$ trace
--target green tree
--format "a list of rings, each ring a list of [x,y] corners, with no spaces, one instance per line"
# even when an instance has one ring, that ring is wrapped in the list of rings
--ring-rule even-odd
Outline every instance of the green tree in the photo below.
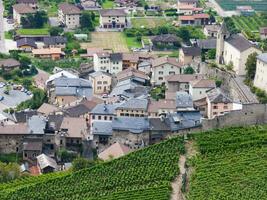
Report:
[[[186,27],[182,27],[179,32],[179,36],[184,40],[182,41],[189,41],[190,37],[190,33],[188,29]]]
[[[94,161],[89,160],[85,158],[80,157],[75,159],[74,159],[72,163],[72,165],[73,171],[77,171],[82,169],[87,168],[94,166],[95,162],[94,164]]]
[[[2,183],[10,181],[19,177],[20,175],[20,169],[18,164],[14,163],[4,163],[0,162],[0,183]]]
[[[257,53],[253,53],[249,55],[247,61],[245,65],[246,66],[245,70],[246,68],[246,79],[250,81],[253,81],[255,76],[256,70],[257,55],[258,55]]]
[[[64,31],[62,27],[51,27],[49,30],[50,35],[53,36],[57,36],[61,35]]]
[[[22,80],[22,84],[28,91],[29,89],[32,85],[32,81],[29,79],[24,79]]]
[[[184,74],[194,74],[195,72],[195,71],[191,66],[188,66],[186,69],[185,67]]]
[[[94,24],[92,18],[91,12],[86,11],[82,13],[80,20],[81,28],[86,29],[92,31],[94,30]]]
[[[211,49],[207,51],[207,55],[208,59],[215,59],[216,55],[216,49]]]

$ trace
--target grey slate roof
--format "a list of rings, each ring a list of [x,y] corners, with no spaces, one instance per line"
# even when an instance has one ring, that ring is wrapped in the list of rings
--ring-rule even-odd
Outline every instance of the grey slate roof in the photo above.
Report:
[[[91,77],[95,77],[103,75],[111,77],[111,74],[110,74],[106,72],[100,71],[96,71],[98,72],[94,72],[88,75]]]
[[[148,100],[146,99],[132,98],[123,103],[119,106],[118,105],[117,109],[128,109],[143,110],[147,110],[148,104]]]
[[[204,49],[216,49],[216,44],[217,42],[216,41],[218,40],[214,39],[199,39],[198,41],[197,39],[197,44],[199,48]]]
[[[86,87],[91,88],[92,86],[90,81],[88,80],[83,79],[79,78],[73,78],[59,77],[61,78],[56,78],[55,81],[55,86],[58,87]]]
[[[112,129],[115,130],[124,131],[128,131],[132,133],[137,133],[135,134],[141,133],[147,130],[149,130],[149,122],[148,118],[142,117],[115,117],[113,121],[112,122]]]
[[[122,61],[122,53],[111,53],[110,56],[110,60],[113,62]]]
[[[258,59],[263,62],[267,63],[267,53],[264,53],[259,55],[258,54],[257,59]]]
[[[104,17],[113,16],[117,17],[115,16],[124,17],[127,15],[124,9],[103,9],[99,11],[101,16]]]
[[[115,109],[120,105],[119,103],[109,104],[101,103],[103,104],[100,104],[96,105],[94,109],[91,112],[91,114],[95,114],[110,115],[115,115]]]
[[[176,108],[193,108],[193,103],[192,96],[186,92],[182,91],[180,91],[176,93]]]
[[[23,123],[27,122],[27,120],[31,117],[35,115],[37,115],[37,111],[22,111],[18,112],[15,112],[13,115],[13,116],[17,123]]]
[[[20,46],[28,45],[34,48],[37,48],[37,46],[35,42],[32,38],[22,38],[16,41],[17,45],[17,47],[22,47]]]
[[[20,62],[14,59],[11,58],[7,58],[9,59],[0,60],[0,68],[1,66],[6,67],[15,67],[20,66]]]
[[[92,124],[92,129],[93,135],[106,135],[111,136],[112,134],[112,121],[94,121]]]
[[[149,118],[150,130],[155,131],[169,131],[170,129],[170,128],[165,122],[165,120],[161,120],[160,118]]]
[[[177,0],[180,2],[188,2],[189,4],[189,2],[193,3],[193,2],[197,3],[199,1],[197,0]]]
[[[182,47],[182,48],[184,55],[189,56],[200,56],[201,54],[201,49],[198,47]]]
[[[23,150],[34,151],[42,151],[42,142],[40,141],[27,141],[23,143]]]
[[[64,116],[62,115],[49,115],[47,118],[47,122],[48,122],[46,126],[46,130],[49,131],[59,131],[62,123],[63,121]]]
[[[215,103],[232,103],[233,101],[233,100],[226,96],[219,88],[214,88],[216,89],[213,89],[208,92],[207,93],[207,98],[208,98],[210,102]]]
[[[241,52],[242,52],[250,48],[250,47],[254,47],[254,45],[248,41],[248,40],[241,36],[236,34],[231,36],[227,39],[226,38],[226,42],[233,46],[234,47]]]
[[[33,116],[32,117],[28,119],[28,122],[29,132],[35,134],[44,134],[44,130],[46,126],[46,118],[42,116],[35,115]]]
[[[45,45],[55,45],[61,43],[59,44],[63,44],[67,43],[67,38],[62,36],[53,36],[49,37],[44,37],[44,40],[43,41]]]
[[[170,127],[172,131],[177,131],[189,128],[192,128],[197,127],[201,125],[201,115],[199,111],[184,111],[180,112],[174,113],[169,114],[166,121],[167,123]]]
[[[78,105],[67,108],[64,112],[65,112],[65,114],[71,117],[78,117],[90,112],[92,110],[90,109],[86,106],[82,104],[78,104]]]
[[[173,34],[161,34],[163,35],[158,35],[153,37],[152,40],[152,42],[164,42],[162,43],[166,42],[168,43],[169,42],[178,42],[179,40],[177,36]]]

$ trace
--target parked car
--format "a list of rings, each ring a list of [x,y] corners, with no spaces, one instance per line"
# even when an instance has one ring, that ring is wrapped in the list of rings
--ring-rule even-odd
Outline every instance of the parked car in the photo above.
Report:
[[[20,90],[24,87],[21,85],[14,85],[13,88],[15,90]]]
[[[6,84],[4,82],[0,82],[0,88],[3,88]]]
[[[103,93],[102,98],[108,98],[108,94],[104,94]]]
[[[29,91],[25,94],[30,95],[31,95],[33,94]]]
[[[2,96],[0,96],[0,101],[4,100],[4,97]]]

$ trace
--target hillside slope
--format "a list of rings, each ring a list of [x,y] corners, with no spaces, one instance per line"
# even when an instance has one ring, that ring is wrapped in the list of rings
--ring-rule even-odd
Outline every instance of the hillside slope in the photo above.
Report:
[[[97,165],[97,166],[74,173],[60,176],[54,179],[49,178],[41,181],[38,178],[33,180],[25,181],[25,184],[22,183],[14,188],[10,182],[10,186],[0,187],[0,200],[54,200],[92,200],[101,199],[105,200],[114,199],[132,199],[153,200],[151,199],[165,200],[169,199],[171,192],[170,182],[176,177],[179,172],[178,162],[180,153],[184,153],[183,139],[178,137],[144,149],[131,153],[124,157],[105,163]]]

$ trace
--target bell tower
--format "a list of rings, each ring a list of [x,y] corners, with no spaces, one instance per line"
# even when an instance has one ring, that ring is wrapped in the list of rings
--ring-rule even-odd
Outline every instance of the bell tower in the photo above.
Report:
[[[227,29],[225,22],[223,22],[220,29],[219,30],[217,34],[217,38],[216,51],[216,63],[220,64],[224,64],[223,53],[224,55],[224,43],[225,41],[230,35]]]

